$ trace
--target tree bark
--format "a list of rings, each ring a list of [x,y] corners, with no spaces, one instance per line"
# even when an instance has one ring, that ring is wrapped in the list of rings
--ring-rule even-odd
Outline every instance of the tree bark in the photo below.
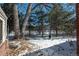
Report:
[[[19,23],[18,12],[17,5],[15,4],[13,4],[13,12],[14,22],[14,26],[15,38],[18,39],[20,38],[20,28]]]
[[[29,25],[28,21],[31,13],[32,5],[33,4],[29,3],[27,8],[25,17],[23,25],[22,32],[23,38],[25,38],[25,35],[26,27],[30,26]]]
[[[55,32],[56,30],[56,38],[58,35],[58,31],[57,26]]]
[[[41,23],[41,28],[42,38],[44,35],[44,23],[42,18]]]
[[[29,32],[29,38],[31,35],[31,26],[30,28],[31,24],[29,20],[29,28],[28,26]]]
[[[52,28],[51,30],[52,26],[52,23],[50,21],[49,27],[50,25],[49,30],[49,39],[51,39],[52,33],[51,34]]]

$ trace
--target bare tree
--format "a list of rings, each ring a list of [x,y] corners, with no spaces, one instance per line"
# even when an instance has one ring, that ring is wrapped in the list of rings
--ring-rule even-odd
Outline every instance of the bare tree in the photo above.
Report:
[[[27,8],[25,18],[23,23],[22,34],[24,39],[26,28],[26,27],[30,26],[29,25],[28,21],[31,13],[32,5],[33,4],[29,3]]]
[[[19,23],[18,12],[17,5],[15,4],[13,4],[13,12],[14,22],[14,26],[15,38],[19,38],[20,36],[20,30]]]

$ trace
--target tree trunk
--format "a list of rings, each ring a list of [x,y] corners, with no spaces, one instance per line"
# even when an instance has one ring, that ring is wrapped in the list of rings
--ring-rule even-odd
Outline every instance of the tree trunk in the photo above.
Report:
[[[15,38],[18,39],[19,39],[20,35],[20,30],[19,23],[18,12],[17,5],[15,4],[13,4],[13,12],[14,22],[14,26]]]
[[[44,35],[44,23],[42,19],[41,21],[41,28],[42,38]]]
[[[52,28],[52,21],[53,20],[49,19],[49,39],[51,39],[52,33],[51,34]]]
[[[29,38],[31,35],[31,26],[30,28],[31,25],[29,20],[29,29],[28,27],[29,31]]]
[[[23,25],[22,32],[23,38],[25,38],[25,36],[26,26],[27,28],[29,24],[28,23],[29,18],[31,13],[32,5],[33,4],[29,3],[27,8],[25,17]]]
[[[77,54],[79,57],[79,3],[77,3],[76,6],[76,18],[77,16],[76,24],[77,28],[76,26],[77,30]]]
[[[56,38],[58,35],[58,31],[57,26],[55,30],[56,32]]]
[[[50,23],[49,34],[49,39],[51,39],[51,29],[52,31],[51,26],[52,28],[51,24],[53,23]]]
[[[38,23],[38,30],[39,36],[41,34],[41,30],[40,23]]]

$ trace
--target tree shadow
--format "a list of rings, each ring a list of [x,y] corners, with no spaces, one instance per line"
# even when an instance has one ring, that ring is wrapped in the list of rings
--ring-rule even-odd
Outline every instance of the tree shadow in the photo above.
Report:
[[[76,41],[72,41],[70,42],[66,42],[56,45],[46,48],[40,49],[36,51],[31,52],[24,55],[25,56],[76,56]],[[70,44],[69,45],[69,43],[70,43]]]
[[[51,40],[55,39],[59,39],[68,38],[68,36],[67,36],[64,34],[59,34],[56,38],[55,34],[52,34],[51,38],[48,37],[50,36],[45,34],[42,38],[42,36],[38,34],[34,35],[32,33],[29,37],[28,33],[25,37],[26,37],[26,41],[28,37],[29,39],[27,40],[32,40],[30,39],[35,40],[42,40],[40,39],[45,40],[46,40],[50,39],[48,40],[53,39]],[[75,38],[77,36],[74,35],[72,36],[69,37],[70,38]]]

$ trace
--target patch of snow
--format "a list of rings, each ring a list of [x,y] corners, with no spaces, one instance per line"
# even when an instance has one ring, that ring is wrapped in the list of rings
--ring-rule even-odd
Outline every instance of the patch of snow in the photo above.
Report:
[[[13,31],[9,33],[8,36],[14,36],[15,34]]]
[[[42,38],[39,39],[41,40],[29,40],[29,42],[30,42],[39,46],[40,46],[40,49],[46,48],[52,46],[60,44],[65,42],[69,40],[68,39],[64,39],[52,40],[42,40]],[[73,40],[71,37],[71,41],[75,41],[76,39],[77,38],[73,38]]]
[[[45,56],[43,55],[50,56],[54,55],[58,56],[67,55],[65,56],[69,55],[67,56],[72,55],[76,55],[76,41],[75,43],[76,39],[77,38],[69,38],[71,43],[74,45],[70,46],[67,38],[60,39],[52,40],[43,40],[41,37],[41,40],[28,40],[28,42],[32,43],[39,46],[40,47],[35,49],[29,53],[25,54],[27,57],[27,55],[32,56],[38,56],[42,55]],[[33,39],[33,38],[32,37],[32,39]]]

